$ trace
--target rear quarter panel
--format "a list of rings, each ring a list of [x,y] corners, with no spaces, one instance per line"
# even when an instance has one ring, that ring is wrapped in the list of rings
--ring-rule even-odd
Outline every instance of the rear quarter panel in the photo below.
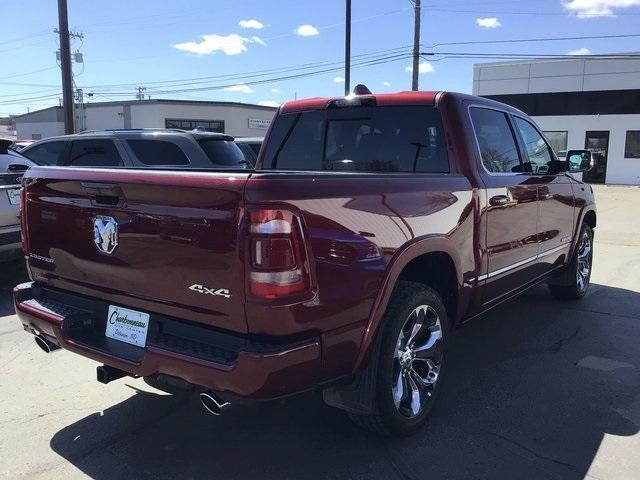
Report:
[[[424,174],[292,173],[257,173],[248,180],[245,195],[247,207],[254,205],[288,207],[302,216],[315,274],[312,295],[301,303],[276,305],[266,302],[247,300],[246,315],[249,332],[285,335],[303,331],[320,333],[323,337],[324,374],[328,378],[351,372],[358,357],[363,340],[367,341],[378,326],[374,319],[384,307],[402,267],[415,257],[430,251],[445,251],[451,255],[457,268],[460,287],[478,268],[479,257],[474,253],[474,236],[477,220],[474,214],[477,194],[465,176],[458,174]],[[373,251],[380,252],[375,258],[363,258],[361,253]]]

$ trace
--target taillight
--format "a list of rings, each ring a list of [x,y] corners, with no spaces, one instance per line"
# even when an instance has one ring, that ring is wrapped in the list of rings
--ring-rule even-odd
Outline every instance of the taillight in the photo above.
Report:
[[[27,227],[26,216],[26,187],[23,185],[21,188],[20,196],[19,217],[20,217],[21,237],[22,250],[24,255],[28,255],[29,248],[28,243]]]
[[[258,209],[248,211],[249,223],[249,291],[252,296],[267,299],[276,299],[302,293],[310,288],[309,268],[300,219],[293,212],[283,209]]]

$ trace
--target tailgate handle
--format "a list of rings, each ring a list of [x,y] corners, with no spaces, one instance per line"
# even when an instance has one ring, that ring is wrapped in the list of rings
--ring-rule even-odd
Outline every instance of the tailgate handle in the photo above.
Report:
[[[117,206],[124,197],[121,187],[118,184],[86,182],[81,182],[81,186],[88,192],[91,197],[92,203],[99,205],[113,206]]]

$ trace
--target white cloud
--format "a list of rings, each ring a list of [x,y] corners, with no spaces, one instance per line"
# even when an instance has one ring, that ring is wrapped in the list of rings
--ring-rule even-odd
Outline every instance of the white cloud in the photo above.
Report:
[[[588,48],[582,47],[583,48],[578,48],[578,49],[567,52],[567,55],[589,55],[592,53],[591,52]]]
[[[498,18],[494,17],[485,17],[481,18],[477,18],[476,20],[476,24],[481,27],[490,29],[493,28],[497,28],[502,26],[501,23]]]
[[[310,24],[303,24],[296,28],[294,32],[298,35],[301,36],[306,37],[315,36],[319,35],[319,31],[317,28]]]
[[[274,100],[263,100],[258,102],[258,105],[264,106],[275,107],[279,107],[280,105],[280,103]]]
[[[431,63],[426,61],[424,61],[419,63],[419,67],[418,70],[419,74],[432,73],[436,70],[435,69]],[[412,65],[405,67],[405,71],[410,73],[414,71]]]
[[[201,42],[186,42],[173,45],[174,48],[191,53],[202,55],[211,54],[222,51],[227,55],[237,55],[247,51],[246,43],[247,39],[235,34],[231,34],[227,36],[222,36],[214,34],[200,35]]]
[[[628,8],[636,6],[640,6],[640,0],[571,0],[563,3],[564,8],[581,19],[603,17],[611,17],[615,16],[615,10]]]
[[[247,85],[243,83],[242,83],[224,88],[225,91],[235,92],[248,93],[246,94],[253,93],[253,90]]]
[[[345,82],[345,78],[340,76],[337,76],[333,78],[333,82],[336,83],[343,83]]]
[[[253,43],[257,43],[263,46],[267,46],[266,42],[260,37],[256,36],[252,36],[249,40]]]
[[[250,29],[260,29],[264,28],[264,24],[261,22],[257,20],[253,19],[248,19],[250,20],[242,20],[238,23],[240,27]]]
[[[227,55],[238,55],[248,51],[247,44],[252,43],[256,43],[266,47],[266,43],[258,36],[253,36],[250,38],[243,37],[237,34],[232,34],[224,36],[213,34],[200,35],[201,41],[197,42],[186,42],[173,45],[173,47],[179,50],[199,55],[203,55],[214,54],[219,51],[223,51]]]
[[[270,93],[280,93],[280,89],[276,88],[272,88],[270,91],[272,92]]]
[[[385,81],[384,80],[383,85],[387,87],[391,86],[391,83],[389,81]]]

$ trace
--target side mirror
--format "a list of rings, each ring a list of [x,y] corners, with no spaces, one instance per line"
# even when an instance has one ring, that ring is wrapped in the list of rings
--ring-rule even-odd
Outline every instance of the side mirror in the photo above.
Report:
[[[567,168],[567,172],[572,173],[585,172],[590,170],[594,165],[593,157],[591,151],[587,150],[569,150],[566,156]]]
[[[28,165],[20,164],[9,164],[6,169],[10,172],[25,172],[29,167]]]

